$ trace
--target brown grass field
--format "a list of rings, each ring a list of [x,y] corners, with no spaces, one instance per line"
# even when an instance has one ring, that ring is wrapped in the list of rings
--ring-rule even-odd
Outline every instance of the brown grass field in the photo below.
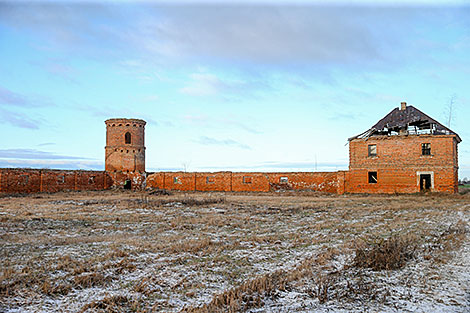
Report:
[[[435,312],[469,312],[470,305],[470,247],[468,240],[470,217],[470,193],[455,195],[333,195],[310,192],[252,193],[175,193],[168,194],[145,192],[102,191],[98,192],[77,192],[20,196],[4,195],[0,197],[0,312]]]

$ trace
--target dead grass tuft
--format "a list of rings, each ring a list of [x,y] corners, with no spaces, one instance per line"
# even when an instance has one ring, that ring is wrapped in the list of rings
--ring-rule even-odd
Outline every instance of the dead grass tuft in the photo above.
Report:
[[[100,273],[84,273],[86,274],[81,274],[77,276],[75,276],[73,280],[75,285],[80,288],[89,288],[94,286],[103,285],[108,282],[110,281],[109,277],[106,277]]]
[[[392,270],[399,269],[405,266],[406,262],[414,257],[417,246],[417,238],[412,235],[393,235],[388,238],[369,238],[365,243],[361,244],[356,248],[354,261],[353,262],[354,266],[361,268],[369,268],[376,271],[383,270]]]
[[[129,298],[125,296],[121,295],[117,295],[111,296],[106,297],[101,300],[97,300],[87,304],[81,308],[80,313],[84,313],[88,310],[91,310],[91,312],[105,312],[116,313],[125,312],[123,306],[129,304]]]

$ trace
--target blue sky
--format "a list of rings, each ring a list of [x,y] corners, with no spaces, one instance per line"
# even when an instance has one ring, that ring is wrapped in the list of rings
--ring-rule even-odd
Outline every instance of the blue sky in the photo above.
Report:
[[[453,98],[454,107],[450,127],[464,139],[460,146],[460,177],[470,177],[470,87],[470,7],[459,1],[382,1],[379,6],[372,1],[295,1],[171,1],[20,1],[0,1],[0,131],[4,135],[0,144],[0,167],[28,167],[104,169],[105,119],[115,117],[132,117],[146,120],[147,171],[185,169],[189,171],[219,170],[304,171],[348,169],[347,139],[366,130],[404,100],[447,125],[449,100]]]

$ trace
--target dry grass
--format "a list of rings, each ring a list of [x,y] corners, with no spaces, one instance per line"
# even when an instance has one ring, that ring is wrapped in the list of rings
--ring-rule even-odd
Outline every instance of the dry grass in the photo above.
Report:
[[[385,238],[369,238],[357,246],[355,253],[354,266],[362,268],[370,268],[376,271],[383,270],[392,270],[399,269],[405,266],[406,262],[413,258],[419,245],[418,238],[415,236],[410,234],[404,235],[395,234]]]
[[[463,243],[468,233],[468,195],[354,196],[324,195],[310,192],[298,193],[289,192],[260,194],[226,193],[142,193],[107,191],[101,192],[62,193],[0,198],[0,311],[14,309],[36,311],[49,299],[64,304],[57,310],[91,312],[179,312],[235,312],[265,306],[267,298],[275,302],[279,294],[296,288],[322,305],[336,301],[379,301],[385,304],[389,290],[376,288],[368,270],[392,270],[404,268],[411,262],[432,261],[439,264],[449,262]],[[338,261],[346,270],[338,267]]]

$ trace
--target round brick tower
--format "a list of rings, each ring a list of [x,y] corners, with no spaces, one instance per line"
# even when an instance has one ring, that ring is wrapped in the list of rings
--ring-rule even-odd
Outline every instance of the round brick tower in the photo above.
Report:
[[[146,123],[144,120],[136,119],[114,118],[105,121],[106,127],[105,169],[113,179],[115,185],[122,186],[127,189],[137,189],[141,187],[145,179],[145,157],[144,132]]]

